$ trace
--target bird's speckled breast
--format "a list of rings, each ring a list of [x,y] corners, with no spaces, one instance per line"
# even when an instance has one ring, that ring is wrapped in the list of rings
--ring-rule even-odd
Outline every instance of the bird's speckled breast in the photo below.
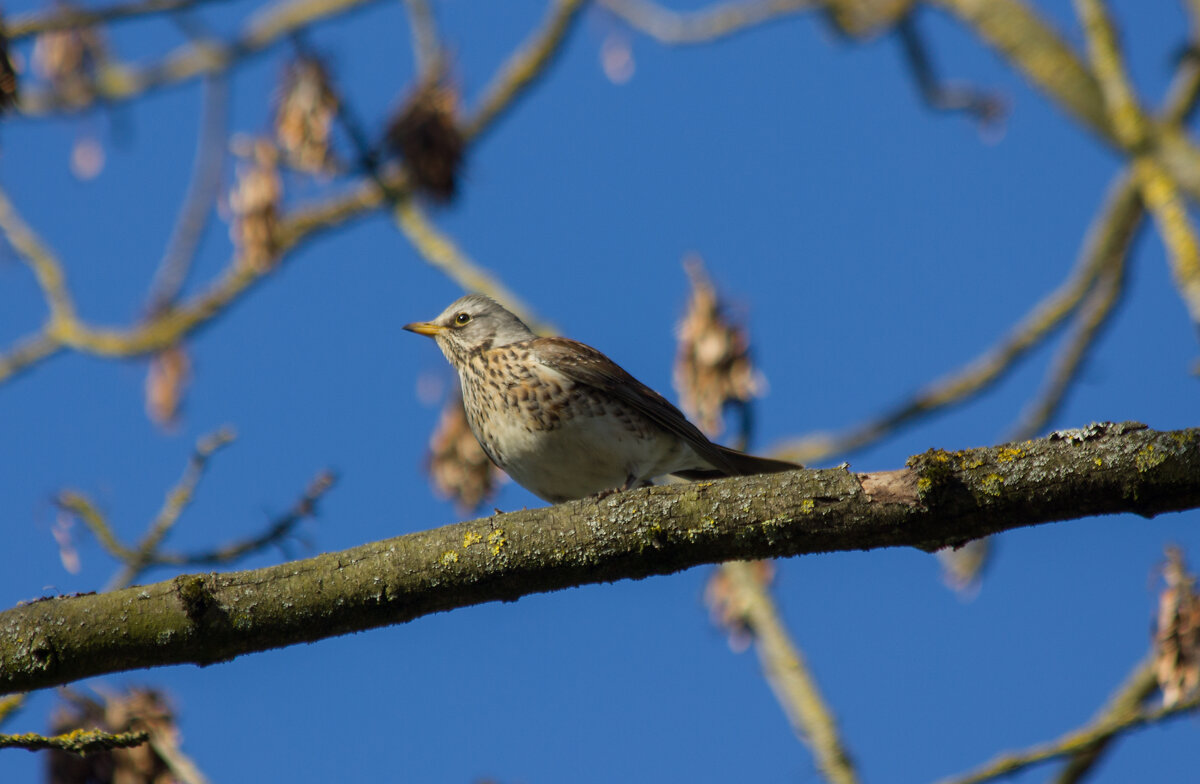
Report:
[[[488,456],[520,483],[549,500],[580,496],[620,486],[630,474],[641,476],[644,464],[656,464],[665,456],[658,454],[669,442],[671,452],[677,451],[676,439],[667,439],[660,429],[620,402],[597,393],[538,361],[528,343],[517,343],[470,353],[459,369],[467,421]],[[557,476],[561,471],[571,474],[570,488],[561,487],[565,477]]]

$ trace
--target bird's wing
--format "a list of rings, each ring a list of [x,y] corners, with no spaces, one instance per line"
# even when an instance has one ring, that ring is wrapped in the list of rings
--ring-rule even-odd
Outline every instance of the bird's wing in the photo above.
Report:
[[[700,457],[727,475],[737,475],[743,473],[728,455],[726,450],[713,443],[672,404],[658,393],[640,382],[602,353],[582,343],[565,338],[551,337],[531,340],[532,353],[539,361],[577,383],[594,388],[621,401],[667,432],[678,436],[688,443]]]

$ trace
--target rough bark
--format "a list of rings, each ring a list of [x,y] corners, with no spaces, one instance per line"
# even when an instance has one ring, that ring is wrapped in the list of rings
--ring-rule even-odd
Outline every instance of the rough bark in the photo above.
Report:
[[[895,546],[934,550],[1013,528],[1100,514],[1131,512],[1145,516],[1200,507],[1200,429],[1161,432],[1129,423],[1096,425],[1015,444],[953,452],[934,449],[910,459],[902,470],[858,475],[843,467],[657,487],[491,517],[416,533],[268,568],[239,572],[184,575],[168,581],[104,593],[41,599],[0,613],[0,694],[46,687],[105,673],[186,662],[207,665],[244,654],[410,620],[434,612],[584,584],[670,573],[703,563]]]

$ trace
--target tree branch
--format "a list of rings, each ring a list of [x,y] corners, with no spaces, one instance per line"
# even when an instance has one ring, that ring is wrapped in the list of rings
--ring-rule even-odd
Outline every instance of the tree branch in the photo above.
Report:
[[[88,9],[67,5],[56,5],[50,9],[16,15],[5,26],[8,37],[12,41],[42,33],[89,27],[96,25],[140,16],[188,10],[207,3],[218,2],[218,0],[132,0],[128,2],[114,4],[102,9]]]
[[[657,487],[506,514],[425,531],[263,569],[222,574],[187,575],[145,587],[40,600],[0,613],[0,694],[41,688],[103,673],[186,662],[207,665],[249,653],[407,621],[435,612],[585,584],[671,573],[702,563],[905,545],[932,551],[1004,530],[1089,515],[1130,512],[1147,515],[1200,507],[1200,429],[1159,432],[1130,423],[1096,425],[1014,445],[949,452],[936,449],[910,459],[905,469],[857,475],[842,467]]]
[[[137,732],[113,734],[97,730],[75,730],[64,734],[53,736],[44,736],[33,733],[14,735],[0,734],[0,748],[23,748],[29,750],[53,749],[82,754],[93,753],[106,750],[139,746],[147,742],[149,735],[145,732]]]

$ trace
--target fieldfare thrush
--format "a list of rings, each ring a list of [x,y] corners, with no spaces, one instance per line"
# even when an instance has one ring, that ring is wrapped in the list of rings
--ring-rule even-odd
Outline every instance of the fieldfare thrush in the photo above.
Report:
[[[646,485],[652,478],[668,475],[697,479],[779,472],[801,468],[793,463],[753,456],[713,443],[670,402],[637,380],[602,353],[582,343],[559,337],[537,337],[520,319],[486,296],[474,294],[456,300],[433,321],[407,324],[403,329],[434,338],[460,377],[464,407],[471,430],[490,459],[527,490],[552,503]]]

